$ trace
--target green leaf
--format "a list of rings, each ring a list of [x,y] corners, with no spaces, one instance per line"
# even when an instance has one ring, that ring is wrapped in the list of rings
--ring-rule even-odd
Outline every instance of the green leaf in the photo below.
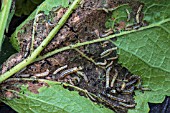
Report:
[[[15,7],[13,3],[10,9],[10,12],[7,20],[6,27],[6,33],[8,33],[9,26],[12,19],[15,13]]]
[[[6,104],[10,105],[13,109],[20,113],[24,113],[25,111],[28,113],[36,112],[37,113],[113,113],[113,111],[108,109],[104,107],[102,107],[92,102],[88,99],[79,95],[78,92],[74,91],[70,91],[66,89],[65,89],[60,85],[53,85],[48,87],[43,87],[39,89],[39,94],[34,94],[28,91],[26,88],[22,87],[22,95],[21,93],[19,94],[20,98],[16,99],[17,98],[13,99],[3,100]]]
[[[126,27],[127,26],[133,23],[133,19],[130,19],[127,23],[128,12],[127,14],[127,10],[129,13],[132,12],[132,8],[127,4],[122,4],[124,5],[121,5],[115,8],[112,12],[111,18],[110,16],[109,18],[105,24],[107,28],[111,28],[114,29],[115,25],[115,24],[119,24],[121,22],[125,22],[126,23]]]
[[[0,26],[1,24],[0,31],[0,50],[1,52],[1,48],[4,38],[4,32],[6,27],[8,16],[10,11],[11,3],[12,5],[12,0],[3,0],[2,5],[2,7],[0,11]]]
[[[150,95],[146,94],[147,93],[142,93],[138,91],[136,91],[135,94],[136,95],[138,96],[135,96],[135,102],[137,103],[137,107],[136,105],[135,109],[127,111],[129,112],[127,113],[149,113],[149,107],[147,103],[149,101]]]
[[[148,104],[148,102],[155,103],[161,103],[164,99],[166,95],[170,97],[170,41],[170,1],[168,0],[159,1],[157,0],[141,0],[145,5],[144,9],[143,10],[145,15],[144,18],[149,24],[148,26],[144,27],[141,28],[135,31],[129,32],[128,34],[124,33],[125,35],[119,37],[115,44],[119,47],[119,61],[123,66],[127,68],[134,74],[140,75],[144,86],[149,88],[153,91],[147,91],[143,93],[141,92],[136,92],[135,100],[137,103],[136,109],[134,110],[129,110],[130,113],[148,113],[149,109]]]
[[[69,5],[68,0],[46,0],[35,9],[37,10],[34,10],[34,12],[21,24],[17,27],[15,31],[12,35],[11,38],[11,42],[14,48],[18,51],[20,50],[20,48],[17,36],[19,32],[23,32],[22,29],[22,27],[26,24],[30,22],[30,20],[33,20],[34,19],[36,14],[41,11],[45,13],[44,14],[48,15],[49,13],[52,9],[52,8],[61,6],[64,7],[68,7]]]
[[[18,16],[25,15],[29,15],[37,6],[38,5],[44,1],[45,0],[16,0],[16,10],[15,15]]]
[[[49,13],[52,9],[52,8],[57,7],[59,7],[60,6],[65,8],[69,6],[69,0],[47,0],[43,3],[45,4],[40,5],[38,8],[39,11],[44,11],[44,14],[48,15]]]

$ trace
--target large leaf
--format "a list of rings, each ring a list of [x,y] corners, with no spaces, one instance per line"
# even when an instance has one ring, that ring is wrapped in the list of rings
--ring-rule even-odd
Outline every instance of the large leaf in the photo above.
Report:
[[[102,107],[92,102],[88,99],[79,95],[78,92],[74,91],[70,91],[66,89],[65,89],[60,85],[52,85],[47,88],[48,87],[43,87],[39,89],[39,94],[34,94],[30,92],[27,90],[23,90],[21,95],[20,93],[20,98],[16,99],[8,100],[3,100],[6,104],[10,105],[13,109],[20,113],[43,113],[113,113],[113,111],[108,109],[104,107]]]
[[[143,8],[144,14],[144,20],[146,20],[149,24],[148,26],[132,32],[124,33],[125,35],[118,37],[118,39],[115,44],[119,47],[119,61],[123,66],[127,68],[133,73],[141,76],[143,83],[144,86],[149,88],[153,91],[147,91],[143,93],[141,92],[136,92],[135,100],[137,103],[136,109],[134,110],[130,110],[129,112],[143,113],[147,113],[149,111],[148,102],[157,103],[159,103],[163,101],[166,95],[170,96],[170,1],[168,0],[164,0],[160,1],[156,0],[141,0],[145,5],[144,10]]]
[[[0,26],[1,24],[0,29],[0,52],[1,50],[2,45],[4,38],[4,34],[7,22],[8,16],[10,12],[10,8],[12,3],[12,0],[2,0],[4,1],[1,0],[2,4],[0,11]]]
[[[45,12],[43,13],[48,15],[50,13],[48,12],[52,10],[52,8],[53,8],[61,6],[62,7],[68,7],[69,5],[69,1],[67,0],[45,0],[43,3],[38,6],[36,10],[34,10],[34,12],[21,24],[17,27],[15,31],[12,35],[11,38],[11,42],[15,49],[19,51],[19,49],[20,49],[18,40],[17,36],[19,32],[23,32],[21,29],[23,26],[35,18],[35,15],[39,12]]]
[[[159,2],[158,0],[154,0],[146,1],[148,0],[143,0],[141,1],[145,3],[144,14],[145,14],[144,18],[149,24],[148,26],[140,28],[141,29],[125,32],[121,32],[115,44],[119,47],[119,63],[122,63],[123,66],[127,68],[133,73],[139,75],[141,75],[143,82],[144,87],[148,87],[153,90],[151,91],[147,91],[143,93],[142,93],[138,91],[136,93],[135,100],[137,103],[135,110],[131,110],[128,112],[137,112],[146,113],[149,111],[148,102],[156,103],[164,101],[163,100],[165,95],[170,95],[170,83],[169,85],[170,77],[169,78],[170,70],[170,35],[169,37],[170,31],[170,11],[168,11],[170,8],[169,2],[168,0],[164,0]]]
[[[121,5],[114,9],[114,11],[112,13],[111,17],[107,20],[106,24],[105,24],[107,28],[110,28],[115,29],[115,24],[119,24],[121,22],[125,22],[126,25],[124,26],[127,26],[133,23],[134,20],[131,19],[127,21],[128,14],[127,11],[130,12],[128,13],[132,12],[132,8],[127,4],[122,4],[124,5]]]

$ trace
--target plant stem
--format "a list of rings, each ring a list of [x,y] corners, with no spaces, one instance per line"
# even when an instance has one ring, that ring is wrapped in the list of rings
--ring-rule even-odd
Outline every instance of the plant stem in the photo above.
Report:
[[[47,45],[57,33],[60,29],[65,23],[69,17],[71,13],[72,13],[74,9],[76,9],[81,0],[75,0],[71,5],[63,16],[57,24],[57,25],[49,34],[43,41],[37,49],[35,49],[31,55],[20,63],[15,66],[5,73],[1,75],[0,76],[0,83],[1,83],[8,78],[14,74],[19,71],[23,68],[32,63],[35,59],[40,53]]]
[[[78,52],[81,56],[85,58],[96,65],[96,62],[91,58],[90,58],[78,49],[76,48],[73,49]]]
[[[4,0],[0,1],[2,2],[1,6],[2,4],[2,8],[0,10],[0,26],[1,24],[0,31],[0,50],[1,52],[2,42],[3,44],[4,32],[6,27],[8,16],[9,15],[12,2],[12,0]]]
[[[95,65],[96,65],[101,68],[105,70],[105,67],[103,67],[99,65],[97,65],[97,63],[93,60],[95,59],[90,58],[85,54],[78,49],[76,48],[73,49],[78,52],[81,56],[87,59],[87,60],[91,62]]]
[[[32,36],[31,40],[31,44],[30,53],[32,53],[34,49],[34,45],[35,37],[35,30],[37,26],[36,24],[37,16],[39,12],[39,7],[38,7],[34,18],[33,25]]]
[[[37,58],[36,58],[34,62],[37,61],[47,58],[60,52],[62,52],[68,50],[73,49],[78,47],[87,45],[100,42],[109,40],[113,38],[118,37],[129,34],[134,33],[148,29],[155,27],[159,27],[162,23],[166,23],[166,22],[170,21],[170,19],[166,19],[166,20],[160,22],[155,24],[155,23],[148,26],[142,27],[137,30],[125,31],[118,34],[116,34],[110,35],[106,37],[100,38],[93,40],[80,43],[77,43],[73,45],[68,45],[70,46],[63,47],[59,49],[55,49],[54,51],[49,52],[42,56],[40,56]],[[117,44],[113,42],[115,45]]]
[[[84,93],[87,94],[87,93],[96,98],[98,98],[95,94],[88,92],[88,91],[73,85],[63,82],[54,81],[50,80],[42,79],[28,78],[11,78],[7,80],[4,82],[18,81],[31,81],[44,82],[50,85],[61,85],[72,88],[76,90]]]
[[[137,30],[133,30],[131,31],[124,32],[117,34],[111,35],[106,37],[93,40],[80,43],[77,43],[73,45],[68,45],[70,46],[63,47],[59,49],[55,49],[54,51],[49,52],[46,54],[42,56],[40,56],[37,58],[36,58],[34,62],[37,61],[47,58],[60,52],[68,50],[77,48],[78,47],[91,44],[104,41],[114,38],[119,36],[123,36],[123,35],[131,33],[136,31]]]
[[[76,86],[66,83],[62,82],[52,81],[44,79],[37,79],[37,81],[41,82],[45,82],[49,84],[54,84],[61,85],[73,88],[77,90],[78,91],[85,93],[85,94],[88,93],[93,96],[93,97],[98,98],[95,94],[91,93],[86,90],[80,88]]]

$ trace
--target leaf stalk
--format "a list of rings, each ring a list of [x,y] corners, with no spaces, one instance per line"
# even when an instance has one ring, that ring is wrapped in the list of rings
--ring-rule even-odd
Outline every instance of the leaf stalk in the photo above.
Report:
[[[70,6],[66,12],[54,28],[38,47],[38,48],[33,51],[32,54],[25,59],[14,67],[10,69],[10,70],[5,73],[1,75],[0,76],[0,83],[1,83],[5,80],[12,76],[12,75],[16,73],[28,65],[32,63],[41,52],[48,44],[58,32],[60,29],[65,23],[69,17],[71,13],[72,13],[74,9],[76,9],[78,5],[81,1],[82,0],[75,0]]]

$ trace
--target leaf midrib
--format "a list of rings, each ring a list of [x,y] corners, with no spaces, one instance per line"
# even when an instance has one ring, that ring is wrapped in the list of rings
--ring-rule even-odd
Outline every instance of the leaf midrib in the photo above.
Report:
[[[115,42],[113,42],[118,48],[123,50],[135,56],[150,67],[158,69],[168,73],[170,73],[170,70],[165,69],[161,67],[153,65],[149,63],[143,59],[142,58],[131,51],[125,49]],[[161,21],[157,23],[154,23],[145,27],[141,27],[138,31],[137,29],[136,32],[131,32],[127,33],[127,35],[130,34],[143,31],[144,30],[156,27],[161,27],[162,29],[162,26],[161,25],[165,23],[170,21],[170,18],[168,18],[166,19]]]

